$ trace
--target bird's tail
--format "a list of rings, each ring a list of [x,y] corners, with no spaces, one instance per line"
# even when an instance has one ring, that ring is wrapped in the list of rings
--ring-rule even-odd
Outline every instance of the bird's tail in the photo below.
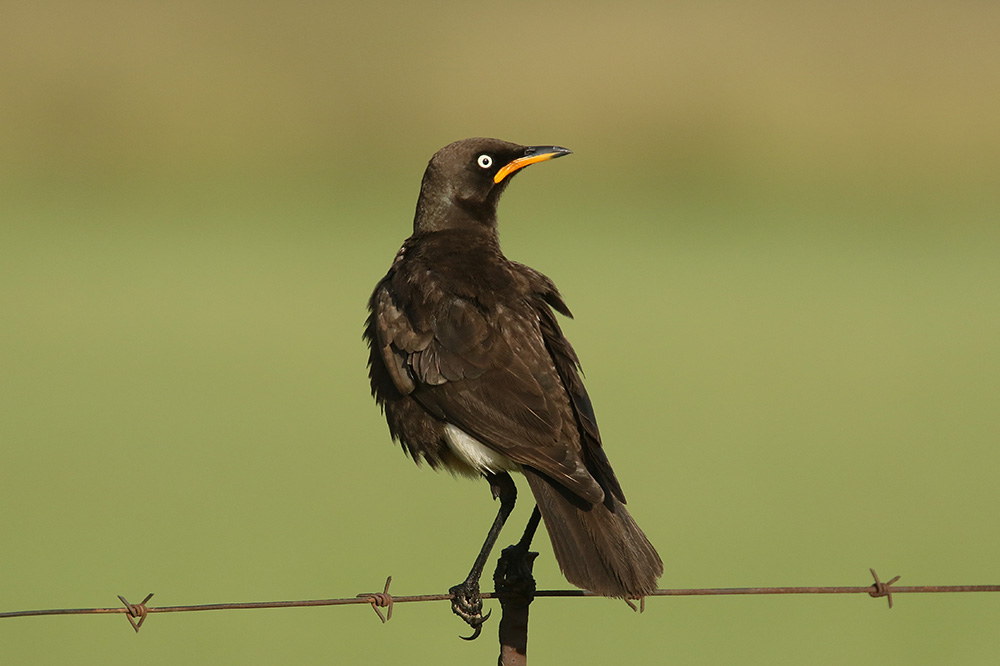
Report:
[[[608,492],[603,503],[590,505],[536,471],[526,467],[524,471],[549,535],[556,558],[563,573],[570,583],[604,596],[619,598],[642,598],[657,588],[657,580],[663,571],[662,561],[654,548],[621,502]]]

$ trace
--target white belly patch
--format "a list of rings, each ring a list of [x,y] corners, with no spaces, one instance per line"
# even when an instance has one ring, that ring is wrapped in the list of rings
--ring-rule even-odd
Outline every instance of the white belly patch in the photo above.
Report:
[[[457,457],[478,472],[518,471],[521,467],[513,461],[483,444],[459,428],[447,423],[444,428],[445,439],[451,450]]]

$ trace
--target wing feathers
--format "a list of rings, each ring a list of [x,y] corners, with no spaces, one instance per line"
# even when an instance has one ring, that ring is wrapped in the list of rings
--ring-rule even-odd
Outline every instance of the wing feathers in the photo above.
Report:
[[[624,502],[624,497],[603,452],[593,410],[579,375],[576,354],[563,336],[551,308],[569,316],[569,311],[549,279],[528,267],[501,259],[492,265],[500,274],[495,289],[486,284],[464,285],[451,281],[448,288],[424,284],[418,292],[405,274],[419,269],[408,262],[397,262],[377,288],[370,301],[379,355],[394,386],[402,396],[408,396],[436,419],[455,426],[516,463],[537,469],[588,503],[601,503],[607,490]]]

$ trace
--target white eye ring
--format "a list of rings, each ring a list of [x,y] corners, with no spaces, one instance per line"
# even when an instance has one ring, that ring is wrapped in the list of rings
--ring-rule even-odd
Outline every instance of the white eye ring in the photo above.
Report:
[[[483,154],[478,157],[477,162],[478,166],[484,169],[487,169],[491,167],[493,163],[493,158],[489,155]]]

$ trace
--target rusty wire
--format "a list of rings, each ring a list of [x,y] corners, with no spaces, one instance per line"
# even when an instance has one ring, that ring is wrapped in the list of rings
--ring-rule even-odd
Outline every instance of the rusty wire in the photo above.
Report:
[[[60,615],[109,614],[125,614],[132,628],[137,632],[150,614],[158,613],[328,606],[359,604],[370,604],[383,623],[392,618],[392,605],[400,603],[451,600],[452,594],[436,594],[397,596],[389,594],[390,575],[386,580],[384,592],[360,594],[354,597],[344,598],[286,601],[224,603],[150,607],[146,605],[154,594],[148,594],[141,603],[131,604],[122,596],[118,597],[123,606],[99,608],[55,609],[0,612],[0,619],[7,618]],[[867,594],[874,598],[886,597],[891,608],[893,594],[922,593],[1000,592],[1000,585],[948,585],[896,586],[899,575],[886,582],[880,581],[875,571],[870,569],[875,582],[866,586],[761,587],[727,588],[676,588],[655,590],[648,596],[706,596],[751,595],[830,594]],[[582,590],[540,590],[535,592],[534,597],[600,597],[594,593]],[[483,599],[496,599],[496,593],[485,592],[481,595]],[[388,608],[384,617],[379,608]]]

